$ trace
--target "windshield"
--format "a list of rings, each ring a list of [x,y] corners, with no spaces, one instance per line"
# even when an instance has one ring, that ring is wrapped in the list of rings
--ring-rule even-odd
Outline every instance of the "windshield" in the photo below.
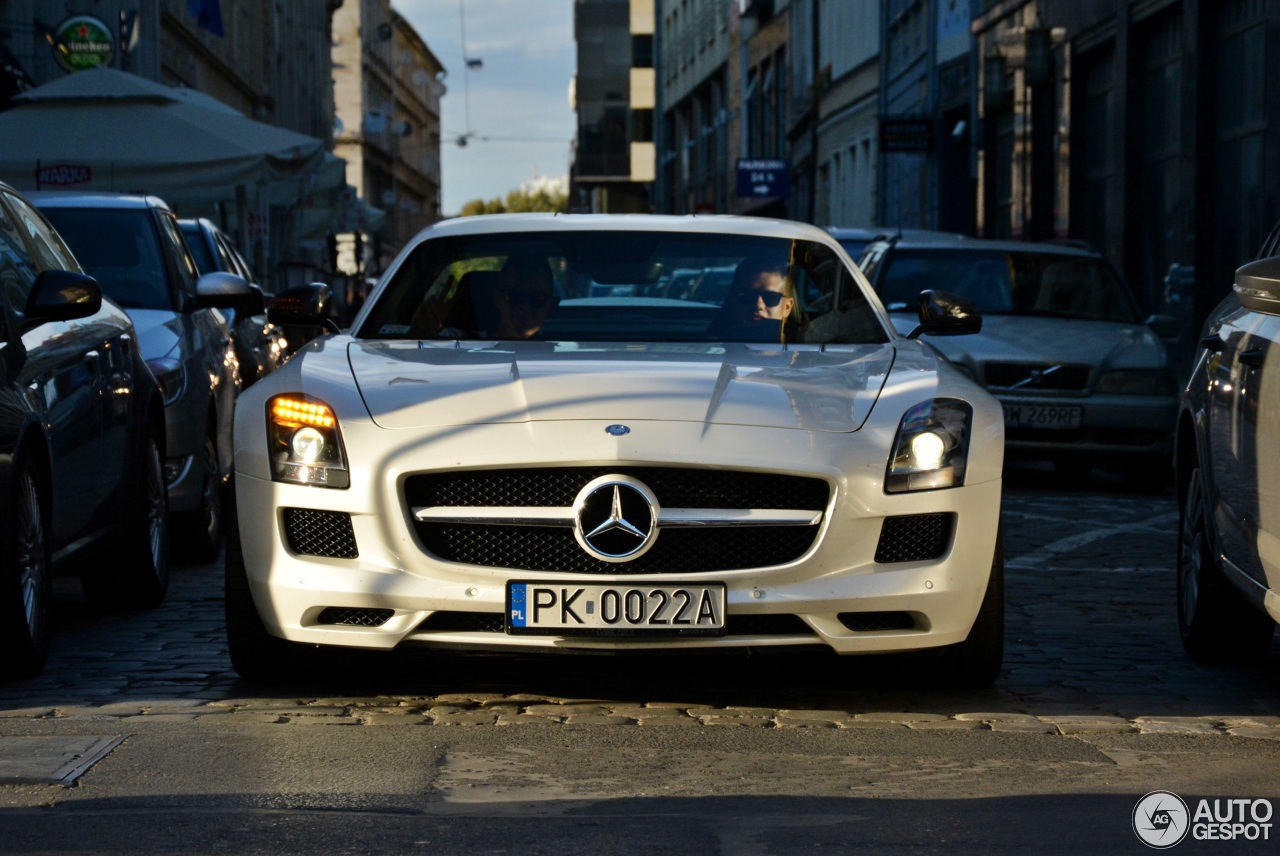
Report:
[[[357,334],[364,338],[540,339],[565,341],[660,342],[867,343],[888,341],[886,333],[861,286],[832,249],[823,244],[753,236],[602,230],[476,235],[438,238],[421,243],[404,261],[377,295]]]
[[[142,209],[96,209],[48,207],[41,210],[61,235],[85,271],[96,279],[105,295],[124,308],[172,309],[173,303],[160,244],[154,223],[149,212]]]
[[[960,250],[904,250],[894,251],[876,287],[889,311],[916,311],[918,294],[925,289],[950,292],[973,303],[981,314],[1034,315],[1134,323],[1138,320],[1131,296],[1122,281],[1102,259],[1051,253]]]

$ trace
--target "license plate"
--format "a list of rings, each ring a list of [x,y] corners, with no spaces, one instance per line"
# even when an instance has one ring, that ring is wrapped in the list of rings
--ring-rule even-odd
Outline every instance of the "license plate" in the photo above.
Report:
[[[1077,406],[1055,406],[1015,405],[1005,404],[1003,407],[1006,426],[1061,430],[1076,429],[1082,425],[1082,408]]]
[[[506,629],[509,634],[578,636],[719,636],[725,633],[726,586],[721,583],[605,584],[511,581],[507,589]]]

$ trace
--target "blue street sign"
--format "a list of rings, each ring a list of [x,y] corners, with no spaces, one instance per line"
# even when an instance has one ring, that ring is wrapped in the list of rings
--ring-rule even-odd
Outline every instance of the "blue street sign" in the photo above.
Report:
[[[789,163],[783,159],[747,159],[737,160],[737,197],[786,197],[789,192]]]

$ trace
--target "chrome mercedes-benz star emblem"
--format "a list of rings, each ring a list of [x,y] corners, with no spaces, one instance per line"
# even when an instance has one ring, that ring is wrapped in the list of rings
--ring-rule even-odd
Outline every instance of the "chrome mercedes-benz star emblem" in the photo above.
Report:
[[[655,496],[649,488],[637,479],[622,475],[606,475],[593,480],[580,490],[574,502],[576,540],[583,549],[595,557],[608,562],[631,561],[644,553],[654,544],[659,507]]]

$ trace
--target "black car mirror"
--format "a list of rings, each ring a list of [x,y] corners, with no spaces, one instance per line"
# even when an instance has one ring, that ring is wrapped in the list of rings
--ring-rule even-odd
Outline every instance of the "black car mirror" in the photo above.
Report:
[[[65,270],[46,270],[38,275],[30,292],[24,312],[23,327],[27,329],[49,322],[70,320],[89,316],[98,312],[102,304],[102,293],[98,283],[94,278],[84,274]]]
[[[253,292],[254,286],[241,276],[223,271],[214,271],[202,275],[196,282],[197,305],[201,307],[229,308],[244,312],[256,301],[260,302],[260,297]]]
[[[330,316],[332,301],[332,292],[328,284],[317,282],[295,286],[285,289],[274,296],[267,310],[268,321],[279,326],[319,326],[335,331],[339,329]]]
[[[1251,310],[1272,314],[1280,314],[1280,257],[1272,257],[1251,262],[1237,269],[1235,277],[1234,290],[1242,305]]]
[[[909,334],[909,338],[916,338],[922,334],[941,335],[966,335],[980,332],[982,325],[982,316],[973,304],[956,295],[945,292],[926,289],[920,293],[918,300],[919,325]]]

